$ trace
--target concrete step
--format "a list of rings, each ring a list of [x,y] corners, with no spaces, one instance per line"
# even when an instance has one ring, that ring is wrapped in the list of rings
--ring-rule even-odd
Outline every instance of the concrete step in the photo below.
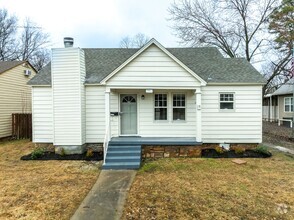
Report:
[[[116,162],[136,162],[140,163],[141,159],[140,156],[109,156],[109,154],[106,158],[106,165],[107,163]]]
[[[135,144],[137,145],[124,145],[114,144],[110,145],[109,143],[108,148],[123,148],[127,147],[137,149],[141,149],[141,145]]]
[[[118,151],[108,151],[107,154],[106,159],[109,156],[137,156],[141,157],[141,151],[139,150],[125,150],[127,151],[121,150],[123,151],[119,150],[120,151],[116,150]]]
[[[134,151],[132,150],[136,151],[141,150],[141,147],[127,146],[109,146],[107,151]]]
[[[107,168],[107,170],[111,169],[115,170],[132,169],[139,169],[140,165],[140,162],[109,162],[102,166],[102,169],[106,170]]]

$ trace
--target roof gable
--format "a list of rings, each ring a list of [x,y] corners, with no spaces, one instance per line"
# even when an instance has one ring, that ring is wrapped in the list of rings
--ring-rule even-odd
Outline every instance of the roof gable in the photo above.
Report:
[[[201,86],[201,81],[196,78],[180,65],[177,63],[169,56],[160,49],[156,45],[152,44],[145,50],[126,65],[119,71],[109,79],[107,80],[106,84],[110,86],[121,87],[149,88],[168,87],[176,88],[177,87],[193,88],[196,86]]]
[[[24,63],[26,62],[24,61],[1,61],[0,64],[0,74],[5,72],[9,70],[14,68],[15,67]]]
[[[27,61],[0,61],[0,74],[1,74],[14,68],[20,65],[24,64],[29,66],[30,68],[36,72],[37,72],[33,66]]]
[[[129,62],[136,57],[151,45],[155,45],[164,53],[178,64],[187,70],[191,76],[197,76],[206,83],[211,84],[264,84],[265,82],[262,76],[246,59],[240,58],[224,58],[216,47],[174,48],[165,48],[153,39],[140,49],[128,48],[84,48],[85,56],[86,77],[85,84],[101,84],[102,81],[105,81],[112,77],[111,74],[113,75]],[[31,79],[28,84],[33,85],[51,85],[51,65],[50,63]]]
[[[134,54],[118,67],[111,73],[107,76],[101,81],[101,84],[106,84],[106,82],[110,79],[116,74],[130,63],[137,57],[145,51],[152,45],[154,45],[157,47],[174,61],[183,68],[195,78],[199,81],[200,81],[201,85],[206,85],[206,82],[194,72],[184,64],[177,58],[166,49],[158,42],[153,38],[146,44]]]

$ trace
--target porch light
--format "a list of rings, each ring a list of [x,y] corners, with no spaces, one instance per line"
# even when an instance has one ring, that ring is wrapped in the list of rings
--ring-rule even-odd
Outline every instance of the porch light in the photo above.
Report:
[[[144,100],[145,99],[145,95],[141,95],[141,100]]]
[[[146,93],[153,93],[153,89],[146,89]]]

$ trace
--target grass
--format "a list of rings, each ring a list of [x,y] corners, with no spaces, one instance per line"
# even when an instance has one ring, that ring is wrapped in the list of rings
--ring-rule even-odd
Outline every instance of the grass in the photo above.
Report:
[[[32,152],[34,148],[32,143],[27,140],[19,140],[21,141],[0,142],[0,219],[69,219],[73,214],[96,181],[99,173],[98,165],[90,162],[78,161],[20,161],[21,156]]]
[[[146,162],[138,173],[131,188],[126,204],[122,219],[290,219],[294,219],[294,159],[283,154],[275,152],[273,157],[265,159],[246,159],[247,165],[237,165],[231,162],[231,159],[205,159],[201,158],[163,159],[155,161]]]

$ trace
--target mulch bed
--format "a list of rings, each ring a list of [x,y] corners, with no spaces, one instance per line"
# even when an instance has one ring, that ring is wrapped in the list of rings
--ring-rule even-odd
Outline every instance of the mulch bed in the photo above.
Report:
[[[55,152],[53,152],[45,151],[44,154],[35,159],[32,159],[32,154],[29,154],[21,157],[21,160],[76,160],[95,161],[99,161],[103,160],[103,153],[101,152],[93,152],[93,155],[91,156],[86,156],[86,153],[82,154],[63,155],[55,154]]]
[[[200,157],[207,158],[267,158],[272,156],[273,155],[269,152],[265,153],[259,152],[252,150],[246,150],[245,152],[241,153],[237,153],[234,151],[224,151],[223,153],[219,153],[214,149],[206,149],[202,151],[202,156]]]

